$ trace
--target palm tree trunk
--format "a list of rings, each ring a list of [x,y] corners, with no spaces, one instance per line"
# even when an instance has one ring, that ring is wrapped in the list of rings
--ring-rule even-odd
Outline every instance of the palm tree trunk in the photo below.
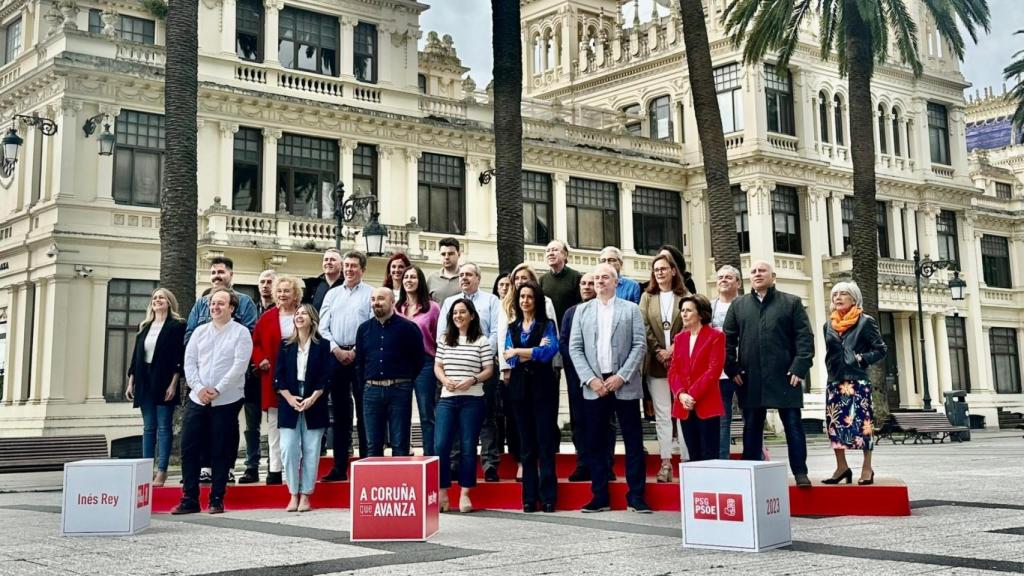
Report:
[[[704,12],[701,0],[681,0],[680,7],[688,72],[703,159],[703,168],[706,180],[711,229],[711,242],[716,269],[727,264],[740,268],[740,255],[724,136],[713,75],[713,71]],[[707,279],[697,279],[701,283]]]
[[[871,95],[871,84],[874,66],[871,31],[860,16],[855,0],[846,0],[844,14],[849,93],[851,159],[853,166],[854,224],[851,228],[853,278],[862,292],[864,313],[878,319],[878,254],[877,250],[875,152],[873,128],[877,120],[874,116]],[[873,402],[876,423],[883,421],[889,410],[885,389],[885,377],[884,362],[879,362],[872,367],[870,376],[873,384]]]
[[[520,0],[492,0],[493,52],[493,101],[496,182],[497,244],[499,271],[506,274],[524,260],[524,237],[522,191],[521,187],[522,171],[522,127],[521,106],[522,84],[522,51],[520,25]]]
[[[167,62],[174,64],[165,67],[165,123],[166,127],[165,184],[160,197],[160,238],[161,242],[160,285],[174,292],[179,304],[179,309],[187,313],[191,308],[195,298],[196,277],[197,207],[197,112],[198,64],[198,0],[169,0],[166,21],[167,38],[166,42]]]

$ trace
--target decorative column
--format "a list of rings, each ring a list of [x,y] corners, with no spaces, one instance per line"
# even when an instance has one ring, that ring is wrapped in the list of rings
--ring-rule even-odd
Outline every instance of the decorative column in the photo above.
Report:
[[[893,134],[892,127],[892,117],[891,112],[888,112],[880,115],[882,119],[883,117],[884,131],[886,135],[886,139],[888,154],[894,157],[897,156],[895,152],[896,149],[895,138],[899,135]]]
[[[708,280],[713,274],[708,267],[713,267],[709,257],[711,253],[708,238],[707,210],[705,197],[707,189],[696,189],[682,193],[685,219],[681,221],[685,223],[686,243],[685,252],[689,252],[690,258],[689,267],[699,293],[713,293],[708,291]]]
[[[896,259],[906,259],[904,235],[903,234],[903,208],[906,203],[893,201],[889,203],[889,219],[890,223],[891,239],[893,249],[892,256]]]
[[[807,207],[804,211],[809,234],[809,259],[811,284],[809,314],[811,326],[823,326],[829,316],[824,297],[818,287],[823,287],[826,280],[822,262],[828,254],[828,221],[827,206],[828,190],[815,186],[809,186],[806,191],[806,201]],[[810,394],[824,394],[827,375],[823,361],[812,364],[811,388]],[[824,333],[820,330],[813,330],[816,350],[825,350]]]
[[[767,112],[765,104],[765,95],[763,81],[763,63],[759,63],[742,67],[744,76],[743,81],[743,124],[744,142],[748,145],[753,144],[758,145],[768,132],[767,125]]]
[[[567,184],[569,180],[569,175],[562,173],[556,173],[552,175],[553,193],[553,238],[557,239],[561,239],[568,243],[567,212]]]
[[[108,279],[95,277],[91,279],[91,299],[88,346],[89,350],[87,385],[85,404],[105,402],[103,390],[104,378],[104,367],[105,334]]]
[[[58,104],[59,112],[57,119],[59,126],[58,134],[52,137],[58,139],[54,150],[52,170],[52,189],[56,192],[55,197],[60,198],[70,198],[75,196],[76,176],[76,142],[82,125],[78,123],[78,113],[82,107],[82,103],[74,100],[64,99]]]
[[[385,26],[378,26],[378,44],[376,73],[378,82],[382,84],[393,84],[392,73],[395,67],[392,56],[392,35],[394,31],[392,28]],[[345,51],[347,47],[343,45],[341,51]]]
[[[5,344],[5,355],[7,367],[6,376],[2,384],[2,398],[0,398],[0,406],[9,406],[13,404],[16,391],[15,382],[18,380],[15,373],[15,369],[20,362],[12,361],[18,358],[18,348],[17,344],[24,320],[19,285],[11,284],[0,289],[7,293],[7,338]]]
[[[959,240],[959,252],[962,256],[960,260],[961,268],[961,277],[967,284],[965,302],[959,304],[966,307],[965,327],[968,350],[968,367],[973,393],[983,389],[991,389],[991,384],[987,372],[987,334],[983,334],[983,327],[980,292],[983,281],[980,253],[980,233],[975,227],[977,212],[973,210],[967,210],[960,215],[957,229],[961,232]]]
[[[236,5],[236,0],[222,0],[222,12],[220,20],[221,30],[221,52],[227,55],[235,56],[236,51],[236,20],[237,16]],[[272,45],[276,48],[276,42]]]
[[[283,135],[281,130],[266,128],[262,129],[263,139],[261,171],[261,212],[267,214],[276,214],[278,209],[277,186],[277,169],[278,141]]]
[[[96,199],[97,203],[113,204],[114,160],[114,156],[96,156]],[[108,123],[113,129],[121,111],[120,107],[109,107],[101,105],[98,111],[108,114],[107,118],[104,119],[104,123]],[[104,128],[99,127],[92,138],[98,137]]]
[[[65,385],[70,381],[75,383],[79,380],[67,377],[67,364],[64,360],[67,356],[68,335],[72,332],[69,320],[69,300],[70,278],[49,277],[47,287],[45,309],[45,325],[51,335],[43,352],[43,378],[42,399],[43,403],[61,403],[65,401],[66,395]]]
[[[348,197],[355,193],[354,185],[353,172],[354,151],[358,143],[354,140],[342,138],[338,140],[340,156],[340,179],[344,186],[345,196]],[[364,194],[370,191],[363,191]]]
[[[908,202],[903,214],[904,218],[905,237],[906,249],[906,258],[912,257],[913,251],[919,247],[919,240],[917,230],[917,206]]]
[[[939,207],[932,204],[923,204],[918,211],[919,226],[918,231],[918,236],[922,259],[927,256],[933,259],[939,258],[936,222],[936,218],[940,211]]]
[[[876,106],[872,110],[871,118],[874,141],[874,150],[876,158],[876,164],[878,163],[881,152],[881,147],[880,134],[878,127],[878,120],[881,115]]]
[[[354,28],[358,23],[358,19],[348,16],[341,16],[339,19],[341,32],[340,37],[340,62],[339,77],[347,79],[354,80]]]
[[[264,34],[263,38],[264,46],[264,63],[269,64],[278,64],[279,24],[279,12],[284,8],[284,4],[283,0],[264,0]],[[231,51],[234,52],[233,45]],[[233,44],[234,38],[231,39]],[[266,212],[266,205],[264,209]]]
[[[418,162],[423,151],[413,148],[405,148],[404,152],[406,160],[406,212],[410,218],[416,216],[420,226],[426,228],[429,222],[425,222],[419,218],[418,209]]]
[[[217,168],[218,184],[215,196],[221,197],[224,205],[229,210],[234,209],[233,202],[233,177],[234,155],[234,138],[239,129],[239,124],[221,121],[219,125],[219,154],[220,162]]]
[[[1024,229],[1020,229],[1012,233],[1008,240],[1009,248],[1011,282],[1011,286],[1016,289],[1024,287]]]
[[[635,255],[635,251],[634,240],[632,235],[633,225],[633,192],[635,191],[636,185],[632,183],[620,183],[619,188],[619,246],[625,255]]]
[[[914,141],[911,150],[916,168],[915,172],[930,173],[931,167],[930,145],[928,129],[927,102],[924,98],[916,97],[912,100],[913,113],[908,113],[908,119],[915,128],[912,138]]]
[[[829,232],[831,240],[831,247],[832,257],[837,257],[842,255],[845,251],[842,226],[842,202],[844,195],[838,191],[833,191],[829,198],[829,210],[831,214],[831,229]]]
[[[37,404],[42,400],[43,368],[43,357],[50,335],[47,329],[48,318],[46,317],[47,285],[47,279],[39,278],[34,281],[35,296],[33,304],[32,318],[31,349],[26,355],[29,359],[31,370],[29,377],[29,388],[28,403]]]
[[[777,186],[775,182],[759,179],[741,182],[741,190],[747,194],[748,223],[750,246],[750,263],[758,261],[774,262],[774,245],[771,204],[771,194]]]
[[[949,343],[946,322],[946,315],[936,313],[933,317],[937,370],[934,379],[934,387],[938,392],[938,396],[932,398],[933,407],[944,401],[943,392],[952,390],[951,365]]]
[[[37,171],[42,160],[42,139],[53,138],[44,136],[38,129],[29,127],[23,130],[24,141],[20,155],[21,159],[14,174],[15,188],[22,197],[23,206],[29,207],[42,201],[41,191],[38,185]],[[54,136],[62,141],[71,137],[65,137],[63,133]]]
[[[392,158],[394,151],[393,146],[377,145],[377,188],[378,206],[381,222],[390,225],[396,225],[407,223],[409,217],[405,215],[404,204],[404,199],[394,187],[392,180]]]
[[[7,357],[7,370],[5,376],[5,386],[9,386],[6,381],[10,379],[11,399],[14,403],[22,403],[28,398],[28,376],[31,364],[31,343],[34,314],[34,297],[33,284],[28,281],[15,285],[12,289],[12,304],[9,310],[9,338],[13,339],[10,348],[14,353]]]
[[[916,346],[917,338],[911,322],[911,313],[894,313],[896,328],[897,348],[897,365],[899,373],[900,405],[891,408],[907,408],[914,404],[910,401],[916,394],[917,387],[916,381],[919,370],[915,370],[915,363],[913,359],[916,355]]]

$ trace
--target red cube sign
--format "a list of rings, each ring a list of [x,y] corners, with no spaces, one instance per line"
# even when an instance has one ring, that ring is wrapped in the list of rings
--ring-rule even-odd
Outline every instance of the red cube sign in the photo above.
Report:
[[[438,459],[434,457],[374,457],[357,461],[352,464],[350,491],[351,541],[375,541],[426,540],[438,531],[439,523],[438,487],[439,479]]]

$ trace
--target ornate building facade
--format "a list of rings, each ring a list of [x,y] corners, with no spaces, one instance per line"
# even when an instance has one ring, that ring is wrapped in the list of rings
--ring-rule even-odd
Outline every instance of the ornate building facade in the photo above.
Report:
[[[236,262],[236,285],[248,290],[265,267],[304,277],[318,273],[321,252],[341,238],[342,248],[361,246],[359,218],[338,230],[334,217],[336,182],[352,193],[376,195],[390,250],[406,252],[428,270],[438,266],[437,241],[452,234],[462,240],[464,259],[481,263],[488,284],[496,268],[494,183],[480,176],[494,166],[490,95],[469,78],[450,36],[428,33],[424,50],[417,50],[423,4],[410,0],[200,0],[198,135],[199,176],[198,285],[205,285],[206,259],[224,253]],[[18,115],[51,119],[59,129],[50,137],[18,119],[12,124],[25,139],[16,163],[0,181],[0,334],[4,375],[0,405],[0,436],[103,432],[112,437],[136,434],[141,420],[122,396],[133,337],[159,275],[159,195],[164,154],[163,115],[164,23],[135,0],[2,0],[0,4],[0,111],[5,119]],[[651,254],[662,242],[682,245],[700,291],[713,291],[713,271],[699,148],[677,17],[662,4],[647,18],[625,22],[617,0],[523,0],[525,260],[543,270],[543,245],[553,237],[570,241],[572,267],[589,269],[602,245],[620,245],[627,255],[627,274],[645,280]],[[972,411],[994,427],[997,409],[1024,406],[1020,380],[1024,297],[1024,194],[1015,182],[1008,198],[976,176],[966,150],[964,81],[943,42],[929,33],[922,79],[897,64],[882,65],[876,75],[879,194],[878,220],[883,331],[891,349],[886,388],[894,407],[921,408],[924,366],[937,404],[946,389],[967,389]],[[803,296],[815,327],[826,321],[830,284],[849,275],[850,179],[845,84],[832,64],[819,62],[811,33],[786,75],[767,63],[745,67],[716,22],[724,1],[709,0],[712,51],[726,131],[744,259],[774,260],[782,288]],[[919,346],[912,254],[917,247],[926,255],[957,260],[969,287],[967,299],[954,308],[941,271],[925,287],[924,347]],[[807,418],[823,410],[824,367],[819,357],[806,393]],[[116,144],[112,156],[97,155],[97,139],[107,124]],[[367,280],[381,280],[384,258],[372,258]],[[90,136],[81,128],[91,118],[100,127]]]

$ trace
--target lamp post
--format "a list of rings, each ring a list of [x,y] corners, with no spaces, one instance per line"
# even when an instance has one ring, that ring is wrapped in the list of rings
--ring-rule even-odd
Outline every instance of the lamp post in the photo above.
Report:
[[[922,355],[923,396],[923,410],[932,410],[929,384],[927,363],[924,358],[925,350],[924,323],[921,281],[922,277],[929,278],[939,269],[953,269],[954,276],[948,283],[952,301],[964,301],[966,282],[960,278],[956,262],[949,260],[934,260],[920,258],[919,250],[915,249],[913,257],[918,311],[918,325],[920,337],[920,348]]]
[[[111,132],[109,123],[104,122],[104,132],[97,137],[99,150],[98,152],[100,156],[111,156],[115,145],[115,137]],[[90,137],[96,130],[99,123],[105,120],[107,116],[106,112],[102,112],[86,120],[82,127],[83,132],[86,138]]]
[[[366,245],[366,251],[369,256],[381,256],[384,252],[384,248],[388,235],[388,229],[378,221],[379,213],[377,209],[377,198],[371,194],[361,194],[359,187],[348,198],[344,200],[344,186],[342,182],[337,183],[334,193],[335,204],[336,234],[336,248],[340,249],[343,223],[357,221],[362,223],[362,216],[368,208],[370,212],[370,218],[365,224],[362,231]]]
[[[16,123],[10,127],[7,133],[0,141],[2,145],[3,158],[0,164],[0,170],[4,177],[10,177],[13,173],[16,166],[18,153],[24,141],[17,133]],[[30,127],[37,127],[44,136],[52,136],[58,132],[58,126],[52,120],[34,115],[14,115],[11,120],[15,123],[20,122]]]

